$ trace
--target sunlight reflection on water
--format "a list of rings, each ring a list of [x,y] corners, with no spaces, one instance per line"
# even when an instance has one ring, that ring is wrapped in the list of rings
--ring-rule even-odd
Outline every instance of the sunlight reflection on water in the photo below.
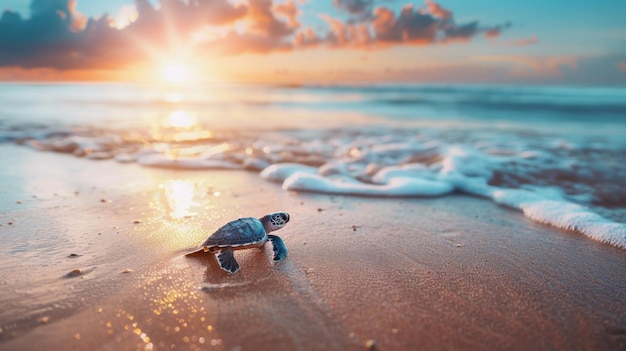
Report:
[[[212,131],[205,128],[200,124],[197,116],[194,112],[182,110],[176,110],[170,114],[152,123],[151,134],[154,140],[166,142],[176,142],[199,141],[213,138],[214,134]]]
[[[159,186],[162,190],[168,205],[169,210],[169,216],[174,219],[179,219],[194,216],[198,214],[192,210],[192,207],[197,206],[197,204],[194,200],[195,185],[192,182],[183,180],[169,180]]]
[[[175,111],[162,121],[162,123],[165,127],[184,128],[190,128],[198,126],[198,118],[193,114],[187,111]]]
[[[200,349],[204,343],[214,346],[222,345],[222,339],[214,327],[215,317],[208,312],[213,303],[205,294],[201,294],[193,282],[180,276],[180,271],[188,268],[179,262],[172,267],[160,270],[154,270],[144,275],[139,287],[145,292],[138,298],[142,303],[120,307],[116,312],[115,319],[108,319],[105,325],[109,335],[115,336],[115,341],[120,345],[132,343],[136,345],[136,350],[171,349]],[[151,313],[144,313],[142,308],[147,308]]]

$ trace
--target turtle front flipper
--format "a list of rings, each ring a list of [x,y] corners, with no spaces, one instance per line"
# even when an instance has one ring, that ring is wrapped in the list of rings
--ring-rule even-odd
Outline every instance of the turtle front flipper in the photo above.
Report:
[[[272,242],[273,251],[274,255],[273,260],[275,262],[279,262],[283,260],[283,259],[287,257],[288,251],[282,239],[279,237],[275,235],[268,234],[268,240]]]
[[[219,265],[221,269],[227,272],[232,274],[237,272],[240,268],[237,262],[234,257],[233,250],[229,248],[222,248],[215,251],[215,256]]]

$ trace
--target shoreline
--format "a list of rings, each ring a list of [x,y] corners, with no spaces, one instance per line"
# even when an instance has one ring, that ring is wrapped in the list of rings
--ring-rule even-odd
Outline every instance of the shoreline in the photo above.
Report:
[[[4,145],[5,149],[15,148],[3,163],[16,165],[16,178],[30,167],[30,185],[10,183],[0,215],[13,218],[14,225],[0,227],[7,246],[17,237],[44,229],[58,241],[43,241],[39,249],[49,257],[3,251],[2,277],[5,302],[24,303],[30,298],[39,303],[44,313],[34,313],[12,337],[3,319],[0,348],[26,350],[49,348],[85,350],[173,349],[272,350],[363,350],[372,339],[379,350],[441,349],[619,349],[626,343],[626,303],[620,297],[626,289],[626,253],[621,249],[596,242],[576,233],[556,229],[527,220],[521,213],[478,198],[456,195],[439,198],[363,198],[282,192],[277,184],[262,181],[254,174],[237,171],[201,172],[147,169],[132,165],[119,166],[112,161],[95,162]],[[184,253],[224,223],[242,216],[258,216],[278,210],[287,210],[293,220],[278,233],[291,251],[285,261],[275,266],[271,262],[271,249],[236,252],[242,271],[230,276],[220,271],[211,256],[184,258]],[[42,183],[33,182],[33,164],[54,162],[56,170]],[[75,266],[98,267],[86,275],[66,280],[62,277]],[[39,286],[32,292],[14,293],[29,284]],[[30,193],[38,197],[15,205],[14,198],[26,199]],[[73,259],[67,257],[72,251],[83,256]],[[114,177],[101,174],[114,168]],[[24,305],[11,311],[29,311]],[[21,281],[11,277],[18,270]],[[49,294],[52,301],[40,300]],[[39,321],[48,314],[49,322]]]

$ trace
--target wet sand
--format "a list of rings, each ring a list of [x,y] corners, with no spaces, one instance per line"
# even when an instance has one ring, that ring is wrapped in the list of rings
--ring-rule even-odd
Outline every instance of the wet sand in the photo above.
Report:
[[[382,199],[289,193],[251,173],[228,171],[205,172],[163,170],[77,159],[67,155],[47,154],[12,146],[3,146],[1,176],[5,185],[0,203],[0,306],[0,350],[364,350],[471,349],[475,350],[624,349],[626,342],[626,251],[590,240],[579,234],[561,231],[529,221],[520,214],[480,199],[462,196],[428,199]],[[238,217],[257,216],[280,210],[289,211],[292,221],[276,234],[282,237],[290,251],[287,260],[275,266],[271,261],[271,248],[236,252],[242,270],[233,276],[220,271],[211,255],[183,255],[223,224]],[[78,267],[85,273],[69,278],[65,275]]]

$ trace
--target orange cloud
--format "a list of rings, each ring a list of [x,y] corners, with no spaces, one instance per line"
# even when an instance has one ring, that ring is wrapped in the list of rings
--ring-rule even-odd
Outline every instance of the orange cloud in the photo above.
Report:
[[[452,19],[452,12],[444,8],[432,0],[426,0],[426,4],[428,11],[426,12],[436,17],[446,20],[447,19]]]
[[[323,41],[318,36],[312,28],[307,28],[298,32],[294,40],[294,45],[301,48],[312,47],[316,47],[320,45]]]
[[[272,9],[272,0],[249,0],[249,18],[251,22],[251,28],[256,32],[262,35],[279,38],[290,35],[294,32],[295,27],[291,26],[287,23],[279,20]],[[284,11],[284,8],[279,7]]]
[[[288,26],[292,28],[297,28],[301,26],[297,18],[299,16],[300,12],[294,1],[295,0],[290,0],[285,3],[282,3],[274,5],[273,10],[275,14],[280,15],[286,18]]]

